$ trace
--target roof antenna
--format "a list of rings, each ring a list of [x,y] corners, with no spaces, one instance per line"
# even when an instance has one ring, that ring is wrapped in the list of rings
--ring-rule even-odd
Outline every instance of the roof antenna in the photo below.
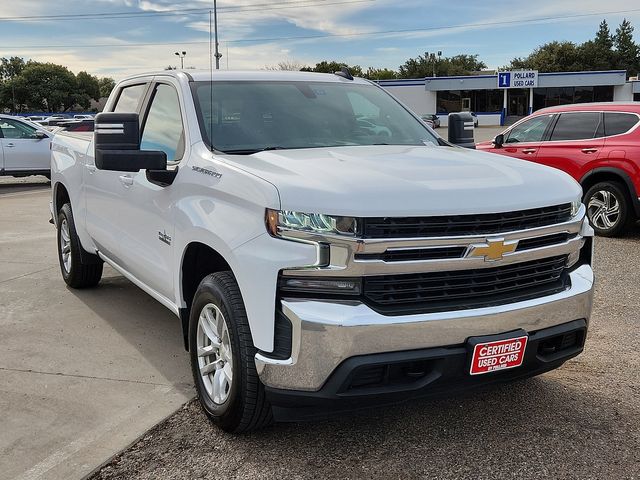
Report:
[[[208,133],[211,153],[213,150],[213,85],[213,48],[212,25],[212,18],[213,12],[211,9],[209,12],[209,69],[210,77],[209,81],[210,97],[209,125],[209,131]]]
[[[335,75],[340,76],[347,79],[348,80],[354,80],[354,78],[347,67],[343,66],[340,71],[335,72]]]

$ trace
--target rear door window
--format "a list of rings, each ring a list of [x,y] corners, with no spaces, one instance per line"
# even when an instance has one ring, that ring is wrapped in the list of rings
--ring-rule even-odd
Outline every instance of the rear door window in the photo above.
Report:
[[[580,112],[576,113],[561,113],[556,124],[550,139],[552,141],[581,140],[591,139],[597,136],[602,136],[602,114],[598,112]]]
[[[121,91],[114,107],[113,112],[122,113],[136,113],[146,86],[145,84],[140,84],[124,87]]]
[[[605,136],[617,135],[626,133],[638,123],[639,119],[637,115],[629,113],[613,112],[605,112],[604,117],[604,122]]]

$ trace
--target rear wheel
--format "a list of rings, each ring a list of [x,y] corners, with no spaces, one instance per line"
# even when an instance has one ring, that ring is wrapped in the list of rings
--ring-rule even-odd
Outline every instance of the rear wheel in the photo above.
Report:
[[[83,250],[76,231],[72,212],[70,204],[67,203],[62,206],[58,215],[57,222],[58,257],[63,278],[67,285],[73,288],[83,288],[92,287],[98,284],[101,278],[103,267],[103,263],[97,256]]]
[[[623,233],[628,226],[632,223],[635,218],[632,210],[630,201],[624,186],[618,182],[606,181],[593,185],[585,194],[584,200],[587,210],[587,214],[591,224],[598,235],[608,237],[617,236]]]
[[[192,370],[194,381],[202,408],[211,421],[226,431],[237,433],[255,430],[270,424],[272,420],[271,407],[266,399],[263,385],[258,377],[255,365],[256,348],[253,344],[242,297],[234,276],[229,272],[220,272],[206,276],[197,289],[191,309],[189,329],[189,346]]]

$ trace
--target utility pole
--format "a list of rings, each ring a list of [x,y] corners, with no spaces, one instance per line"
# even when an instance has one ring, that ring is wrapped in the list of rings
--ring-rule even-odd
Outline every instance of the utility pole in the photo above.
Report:
[[[184,69],[184,57],[185,57],[187,52],[185,51],[181,51],[183,52],[175,52],[175,55],[179,57],[181,61],[181,69]]]
[[[219,61],[222,56],[219,52],[218,32],[217,21],[217,0],[213,0],[214,16],[214,25],[215,45],[214,43],[215,48],[215,52],[214,57],[215,55],[216,70],[219,70],[220,66],[219,65]]]

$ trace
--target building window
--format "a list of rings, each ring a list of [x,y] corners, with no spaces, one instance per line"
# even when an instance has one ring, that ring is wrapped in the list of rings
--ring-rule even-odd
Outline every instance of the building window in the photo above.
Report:
[[[635,93],[633,99],[635,101],[640,101],[640,93]]]
[[[533,110],[535,111],[546,107],[578,103],[605,102],[613,101],[613,96],[614,86],[579,86],[577,87],[558,87],[534,88]]]
[[[463,102],[469,105],[468,109],[474,112],[489,113],[500,113],[503,102],[503,92],[496,89],[494,90],[462,90],[440,91],[436,92],[437,98],[437,114],[445,114],[463,111]]]

